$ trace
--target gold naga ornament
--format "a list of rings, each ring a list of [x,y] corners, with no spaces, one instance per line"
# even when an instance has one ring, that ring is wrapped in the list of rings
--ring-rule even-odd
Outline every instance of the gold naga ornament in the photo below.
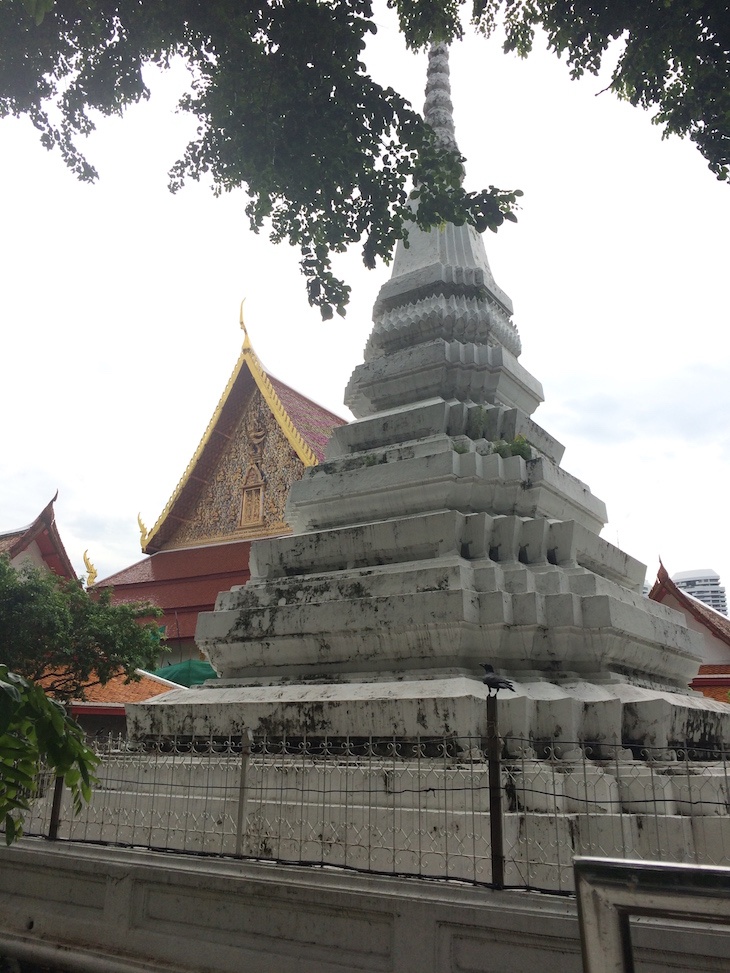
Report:
[[[141,513],[138,513],[137,519],[140,530],[140,542],[143,552],[150,538],[151,534],[148,530],[144,524],[141,519]]]
[[[89,588],[93,587],[96,581],[98,574],[97,570],[88,557],[88,549],[84,552],[83,557],[84,562],[87,572],[86,587]]]

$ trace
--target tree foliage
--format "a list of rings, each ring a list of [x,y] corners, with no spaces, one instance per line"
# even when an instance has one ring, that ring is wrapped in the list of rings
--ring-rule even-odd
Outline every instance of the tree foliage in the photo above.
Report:
[[[664,137],[674,134],[691,138],[706,159],[712,172],[721,180],[727,180],[730,166],[730,4],[725,0],[505,0],[474,0],[474,19],[479,29],[490,34],[502,20],[506,31],[505,51],[516,51],[524,57],[531,51],[537,26],[547,34],[549,47],[560,56],[566,55],[572,78],[579,78],[586,72],[597,74],[609,48],[615,41],[620,52],[608,88],[624,100],[654,112],[651,121],[662,127]]]
[[[51,7],[37,0],[1,0],[0,5],[0,114],[28,114],[47,148],[58,148],[68,166],[84,181],[97,175],[76,144],[94,128],[90,111],[119,115],[125,107],[149,96],[141,72],[145,62],[166,66],[173,55],[182,55],[192,70],[193,88],[181,105],[199,119],[198,135],[172,169],[170,187],[177,191],[187,179],[210,175],[217,193],[244,186],[250,199],[245,212],[254,231],[268,224],[272,241],[286,240],[299,248],[309,301],[330,318],[334,309],[343,314],[350,289],[332,274],[330,255],[360,241],[364,262],[371,267],[378,256],[386,259],[414,216],[406,201],[411,178],[419,178],[429,199],[418,219],[431,225],[454,219],[497,228],[514,205],[514,195],[494,189],[467,195],[460,185],[460,156],[438,149],[432,132],[401,95],[372,81],[361,58],[367,35],[375,31],[370,0],[289,0],[265,2],[202,0],[58,0]]]
[[[99,759],[85,744],[83,732],[79,725],[66,714],[62,705],[46,696],[42,689],[0,664],[0,821],[4,825],[6,844],[11,844],[22,832],[22,814],[29,809],[29,802],[37,792],[39,773],[42,765],[63,779],[71,791],[75,812],[81,809],[83,799],[90,800],[92,772]]]
[[[248,194],[247,216],[254,231],[268,225],[274,242],[285,240],[300,248],[309,299],[327,317],[344,311],[350,289],[331,273],[331,255],[359,242],[368,267],[379,257],[388,260],[394,244],[414,219],[424,228],[450,221],[494,229],[513,214],[517,194],[494,188],[468,195],[460,185],[460,157],[441,148],[420,116],[396,90],[373,82],[362,59],[367,37],[376,31],[370,0],[17,0],[0,0],[0,115],[29,115],[47,148],[57,148],[80,179],[95,179],[96,172],[78,149],[77,140],[93,129],[92,111],[114,114],[149,95],[141,71],[146,62],[166,66],[174,55],[181,55],[191,68],[194,86],[181,105],[199,119],[198,135],[171,170],[171,189],[208,174],[217,193],[243,186]],[[730,119],[728,72],[730,21],[727,2],[714,0],[473,0],[472,22],[487,35],[504,25],[507,50],[527,55],[541,26],[557,54],[566,54],[573,76],[597,71],[610,44],[616,39],[624,48],[609,87],[619,96],[653,111],[665,134],[687,135],[698,145],[718,178],[727,178]],[[396,9],[407,44],[413,48],[461,36],[462,0],[387,0]],[[411,180],[419,181],[421,197],[416,215],[406,204]]]
[[[129,681],[140,678],[134,674],[137,668],[155,668],[160,650],[160,635],[158,625],[150,619],[160,616],[160,610],[148,603],[112,604],[110,588],[90,596],[78,581],[61,579],[52,574],[28,567],[16,572],[6,557],[0,557],[0,659],[10,670],[41,684],[45,690],[58,699],[85,699],[85,689],[123,673]]]

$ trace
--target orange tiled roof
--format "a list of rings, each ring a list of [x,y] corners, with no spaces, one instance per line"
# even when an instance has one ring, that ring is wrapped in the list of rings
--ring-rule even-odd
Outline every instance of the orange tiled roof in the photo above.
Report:
[[[162,680],[150,674],[143,674],[139,681],[133,681],[125,684],[126,677],[123,673],[113,677],[105,685],[95,684],[85,689],[86,703],[107,704],[122,704],[143,701],[170,691],[173,687],[168,681]],[[40,678],[37,683],[42,686],[51,680]]]
[[[698,691],[707,697],[725,703],[730,702],[730,662],[723,664],[704,664],[700,666],[699,673],[690,684],[690,688]]]
[[[730,662],[722,664],[704,664],[700,666],[699,673],[700,676],[711,675],[723,675],[728,674],[728,678],[730,679]]]
[[[173,687],[149,675],[142,676],[139,682],[133,681],[126,684],[124,674],[112,678],[106,685],[95,685],[86,690],[86,701],[92,703],[107,703],[114,702],[123,703],[140,702],[170,691]]]

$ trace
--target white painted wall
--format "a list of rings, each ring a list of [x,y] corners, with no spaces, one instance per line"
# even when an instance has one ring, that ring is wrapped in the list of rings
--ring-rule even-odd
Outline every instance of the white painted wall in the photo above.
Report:
[[[12,567],[19,570],[27,564],[42,570],[48,569],[40,550],[34,539],[27,548],[15,557],[11,562]]]

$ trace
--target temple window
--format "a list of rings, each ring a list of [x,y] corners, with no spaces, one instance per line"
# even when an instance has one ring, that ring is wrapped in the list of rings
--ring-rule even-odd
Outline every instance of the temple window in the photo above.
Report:
[[[262,476],[257,466],[253,464],[248,469],[243,481],[243,486],[240,521],[240,526],[248,526],[263,523],[263,504],[264,484]]]

